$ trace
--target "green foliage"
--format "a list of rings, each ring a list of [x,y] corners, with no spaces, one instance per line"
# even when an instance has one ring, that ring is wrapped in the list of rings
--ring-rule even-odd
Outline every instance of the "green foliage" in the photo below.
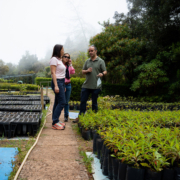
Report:
[[[125,83],[130,85],[131,90],[135,91],[140,96],[148,96],[149,98],[152,96],[157,96],[166,97],[163,100],[173,101],[180,98],[178,93],[180,89],[179,82],[180,72],[179,74],[180,60],[180,30],[179,26],[180,22],[179,15],[180,2],[172,0],[167,1],[147,0],[127,0],[129,11],[126,15],[122,13],[115,12],[114,19],[117,21],[111,25],[109,21],[103,23],[104,28],[103,32],[97,35],[90,40],[90,44],[94,44],[97,46],[99,55],[105,60],[107,66],[108,74],[107,81],[113,84],[123,84]]]
[[[7,80],[6,80],[2,78],[0,78],[0,83],[5,82],[3,83],[7,83]]]
[[[71,75],[71,77],[78,77],[83,78],[84,76],[82,73],[82,69],[85,62],[88,58],[86,53],[84,52],[79,52],[79,53],[77,57],[77,58],[72,60],[72,64],[75,70],[75,74]]]
[[[0,90],[12,90],[19,91],[23,90],[21,91],[30,90],[36,90],[37,91],[38,90],[38,86],[37,85],[29,84],[22,84],[8,83],[1,83]]]
[[[97,35],[90,40],[90,44],[94,44],[98,49],[98,55],[103,59],[104,59],[107,67],[108,75],[108,82],[114,83],[118,83],[127,82],[133,78],[134,76],[134,71],[133,71],[143,59],[142,53],[145,48],[145,42],[141,40],[137,39],[133,39],[131,34],[132,32],[130,28],[126,25],[121,25],[117,26],[111,25],[107,27],[106,27],[103,32]]]
[[[131,95],[132,96],[136,94],[134,92],[130,90],[130,85],[126,84],[112,84],[105,82],[107,83],[103,83],[102,85],[102,89],[101,96],[105,96],[108,95],[113,96],[117,95],[124,96],[129,96]]]
[[[165,76],[167,75],[165,71],[162,69],[163,63],[156,59],[155,59],[148,63],[144,63],[141,65],[140,65],[134,70],[135,72],[138,71],[140,72],[138,76],[137,80],[134,81],[131,87],[131,90],[135,91],[140,88],[144,87],[146,88],[151,87],[151,88],[156,86],[156,85],[161,83],[166,82],[170,79]]]
[[[47,66],[45,69],[45,77],[47,78],[51,78],[51,75],[50,66]]]
[[[0,75],[5,75],[9,70],[8,66],[4,64],[6,63],[2,62],[4,61],[0,59]]]
[[[86,129],[96,129],[97,131],[104,140],[104,142],[113,153],[112,156],[117,158],[123,162],[128,164],[136,168],[141,168],[145,167],[157,172],[161,171],[165,168],[179,167],[180,152],[179,139],[180,132],[179,127],[180,123],[179,119],[180,111],[167,111],[145,112],[131,111],[109,110],[108,108],[104,108],[95,113],[89,110],[84,116],[80,116],[79,122],[81,123],[82,127],[86,127]],[[104,103],[108,102],[108,98],[104,99]]]
[[[36,77],[35,79],[35,83],[36,85],[40,85],[40,82],[42,87],[42,85],[45,86],[43,87],[48,86],[48,82],[50,87],[51,85],[52,78]]]
[[[71,84],[72,88],[71,95],[70,99],[74,101],[79,101],[80,99],[81,89],[83,82],[84,84],[85,78],[71,78]]]

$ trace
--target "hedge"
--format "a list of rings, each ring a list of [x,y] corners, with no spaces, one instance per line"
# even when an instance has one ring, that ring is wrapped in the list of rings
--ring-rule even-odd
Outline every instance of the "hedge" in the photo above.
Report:
[[[115,84],[103,83],[102,86],[102,91],[100,95],[103,96],[110,95],[115,96],[113,95],[128,96],[134,96],[135,93],[130,90],[130,86],[125,84],[126,85],[119,84]],[[77,78],[79,77],[73,78],[72,76],[71,81],[72,88],[70,100],[75,101],[79,101],[80,99],[81,89],[83,82],[84,84],[85,78]],[[50,81],[53,79],[51,78],[36,77],[35,80],[36,84],[39,85],[40,85],[40,82]],[[47,86],[47,83],[41,83],[41,85],[46,86]],[[50,82],[49,85],[50,87]]]
[[[128,85],[115,84],[103,83],[102,86],[102,93],[101,91],[100,96],[104,96],[108,95],[113,96],[117,95],[124,96],[133,96],[136,94],[129,89],[130,86]],[[72,90],[70,100],[75,101],[79,101],[80,99],[81,89],[82,85],[85,80],[85,78],[71,78]]]
[[[35,83],[36,85],[40,85],[41,82],[41,87],[43,84],[44,87],[48,86],[48,82],[49,82],[49,86],[51,86],[51,83],[50,83],[52,80],[52,78],[36,77],[35,79]]]
[[[72,88],[70,100],[75,101],[80,101],[81,89],[83,82],[84,84],[85,78],[71,78],[71,82]]]
[[[38,90],[38,86],[37,85],[29,84],[22,84],[8,83],[1,83],[0,86],[0,90],[9,90],[20,91],[22,89],[29,90],[33,90],[37,91]]]

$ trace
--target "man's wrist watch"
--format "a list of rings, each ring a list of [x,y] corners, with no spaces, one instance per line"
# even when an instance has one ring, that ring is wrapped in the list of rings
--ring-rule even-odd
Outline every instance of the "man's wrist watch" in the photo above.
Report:
[[[102,71],[102,73],[104,77],[104,73]]]

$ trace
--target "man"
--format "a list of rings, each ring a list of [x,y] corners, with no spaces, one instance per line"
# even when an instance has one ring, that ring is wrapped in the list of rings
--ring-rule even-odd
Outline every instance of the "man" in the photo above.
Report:
[[[89,53],[90,57],[85,63],[83,67],[82,73],[85,74],[86,74],[86,79],[82,86],[81,94],[81,98],[80,111],[79,115],[84,114],[86,110],[86,105],[89,95],[92,94],[92,110],[96,112],[97,112],[98,108],[97,102],[98,94],[100,93],[102,85],[101,80],[101,78],[107,74],[105,63],[101,58],[97,56],[97,48],[93,45],[92,44],[89,48]],[[79,119],[78,118],[74,121],[72,122],[77,123]]]

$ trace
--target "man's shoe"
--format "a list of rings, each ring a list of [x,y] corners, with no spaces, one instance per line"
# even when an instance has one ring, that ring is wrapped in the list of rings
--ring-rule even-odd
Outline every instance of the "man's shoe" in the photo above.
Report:
[[[72,122],[74,123],[78,123],[79,122],[79,118],[77,118]]]
[[[68,117],[65,117],[64,120],[64,122],[68,122]]]

